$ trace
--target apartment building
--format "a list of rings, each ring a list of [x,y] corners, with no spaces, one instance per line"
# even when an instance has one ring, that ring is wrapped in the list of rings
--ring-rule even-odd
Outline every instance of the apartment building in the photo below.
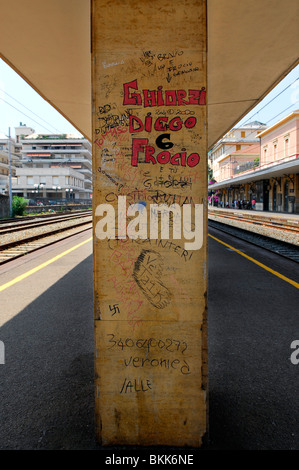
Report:
[[[233,174],[239,171],[238,167],[245,165],[250,166],[255,164],[253,163],[259,156],[259,151],[256,150],[257,141],[256,137],[259,132],[268,126],[256,120],[241,127],[232,129],[221,139],[214,145],[209,154],[209,164],[213,172],[213,178],[218,182],[228,178]],[[250,149],[251,145],[255,147],[252,151]]]
[[[7,135],[0,133],[0,194],[8,195],[9,191],[9,138]],[[12,182],[15,180],[17,167],[20,165],[19,152],[14,140],[10,138],[11,169]]]
[[[19,127],[15,129],[17,145],[21,145],[21,167],[16,170],[17,182],[13,187],[13,193],[28,199],[39,200],[44,203],[50,200],[59,202],[63,201],[84,202],[90,201],[92,194],[92,146],[88,140],[71,134],[39,134],[28,132],[28,128],[20,123]]]

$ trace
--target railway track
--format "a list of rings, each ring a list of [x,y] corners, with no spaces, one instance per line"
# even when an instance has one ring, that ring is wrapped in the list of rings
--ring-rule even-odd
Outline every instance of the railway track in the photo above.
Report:
[[[249,243],[253,244],[291,260],[299,263],[299,246],[267,236],[244,229],[223,223],[213,220],[209,220],[208,225],[212,228],[223,232],[245,241]]]
[[[240,211],[209,209],[208,216],[209,221],[217,222],[228,226],[242,229],[256,234],[262,236],[292,245],[299,246],[299,220],[294,217],[286,215],[280,215],[268,213],[266,214],[260,214],[253,211]]]
[[[78,233],[88,230],[92,227],[92,211],[77,211],[79,212],[60,216],[48,217],[41,221],[39,217],[32,220],[32,218],[23,220],[18,223],[1,224],[0,229],[0,265],[7,262],[25,255],[31,252],[52,244]]]
[[[17,219],[13,222],[6,223],[0,225],[0,236],[7,233],[13,233],[21,230],[39,227],[46,226],[54,223],[55,222],[62,222],[67,220],[76,219],[80,216],[80,217],[84,217],[92,214],[92,210],[83,211],[73,212],[71,214],[67,214],[59,215],[55,214],[54,216],[48,216],[41,218],[40,216],[33,218],[25,219],[20,221]]]
[[[74,214],[91,211],[91,209],[83,209],[79,210],[76,210],[66,211],[58,215],[57,212],[41,213],[37,215],[31,215],[17,216],[17,217],[13,219],[9,218],[0,219],[0,227],[3,225],[7,224],[8,225],[17,224],[22,221],[31,221],[35,219],[41,219],[57,217],[62,216],[68,214]]]
[[[6,221],[0,224],[0,265],[31,252],[88,229],[92,228],[92,210],[71,212],[71,214],[39,216],[35,218],[27,217],[8,222]],[[266,249],[299,263],[299,243],[295,243],[299,238],[299,228],[297,221],[274,217],[271,221],[271,216],[267,217],[254,213],[234,212],[226,213],[222,210],[213,210],[209,215],[209,226]],[[270,237],[269,232],[273,235],[273,229],[276,237],[281,234],[282,238],[286,237],[296,241],[291,243],[287,240]],[[260,233],[261,229],[265,229],[266,233]]]
[[[245,223],[259,225],[272,228],[281,228],[287,231],[292,232],[299,233],[299,222],[293,219],[285,217],[278,217],[280,216],[271,217],[271,215],[261,215],[254,211],[252,212],[248,211],[248,212],[241,211],[241,212],[236,211],[232,212],[226,212],[222,209],[223,210],[215,210],[209,211],[209,216],[213,216],[228,220],[232,220],[241,221]]]

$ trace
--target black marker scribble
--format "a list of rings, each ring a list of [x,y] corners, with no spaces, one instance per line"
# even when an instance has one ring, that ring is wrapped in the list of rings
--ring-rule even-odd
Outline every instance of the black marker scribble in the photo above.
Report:
[[[170,303],[171,295],[169,291],[161,281],[163,277],[163,260],[160,254],[152,250],[142,250],[134,266],[133,276],[137,284],[151,304],[159,309],[163,309]]]

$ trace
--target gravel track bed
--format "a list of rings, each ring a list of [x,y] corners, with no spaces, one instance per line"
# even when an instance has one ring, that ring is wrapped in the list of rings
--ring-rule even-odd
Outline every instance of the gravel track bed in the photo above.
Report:
[[[294,232],[284,231],[283,228],[281,229],[269,227],[265,227],[261,225],[258,225],[253,223],[243,222],[240,220],[232,220],[211,214],[209,214],[208,218],[217,222],[217,221],[222,223],[228,225],[238,228],[269,237],[288,243],[299,246],[299,232]]]
[[[22,230],[17,232],[0,235],[0,245],[8,243],[17,241],[21,241],[26,238],[39,235],[47,233],[51,234],[55,230],[70,227],[68,228],[72,228],[75,224],[82,222],[86,222],[92,221],[92,217],[79,217],[78,218],[66,221],[53,223],[46,226],[27,229]]]

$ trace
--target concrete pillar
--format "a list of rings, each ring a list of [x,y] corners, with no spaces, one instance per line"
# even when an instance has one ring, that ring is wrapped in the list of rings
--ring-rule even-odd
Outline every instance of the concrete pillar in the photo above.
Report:
[[[150,0],[127,0],[108,2],[92,0],[93,157],[94,271],[95,333],[95,371],[97,436],[102,445],[146,445],[200,446],[207,429],[207,231],[207,157],[206,66],[206,0]]]

